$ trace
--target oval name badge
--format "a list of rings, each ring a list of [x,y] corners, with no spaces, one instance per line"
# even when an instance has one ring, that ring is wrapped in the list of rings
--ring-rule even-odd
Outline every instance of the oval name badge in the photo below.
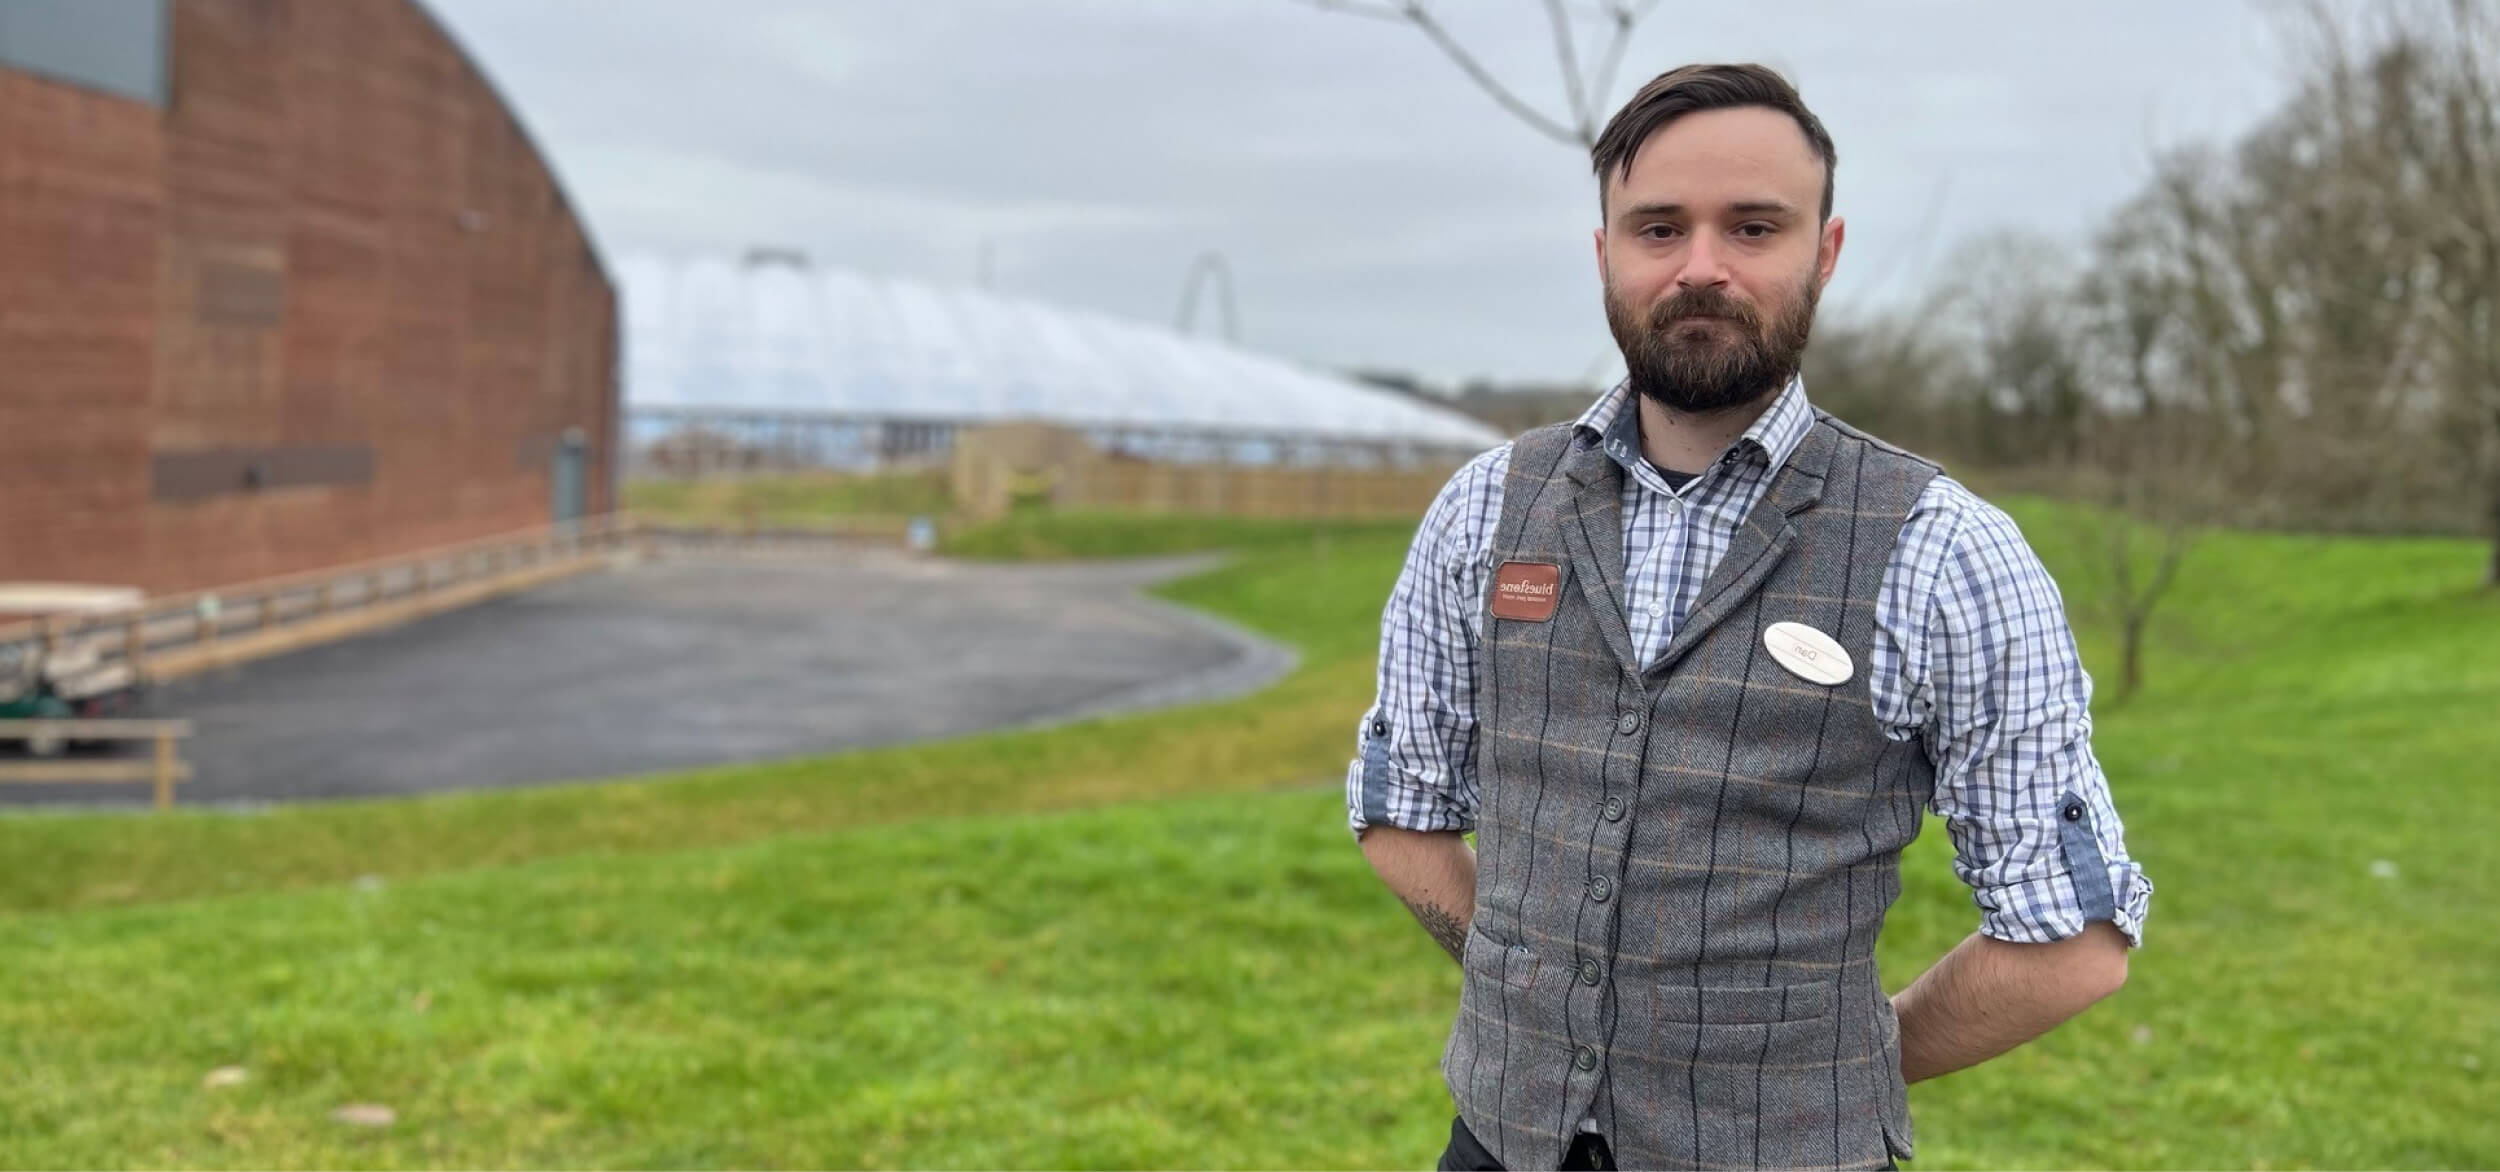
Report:
[[[1763,639],[1766,648],[1777,662],[1794,674],[1812,683],[1834,686],[1847,682],[1854,673],[1853,661],[1845,649],[1832,637],[1813,627],[1798,622],[1778,622],[1765,629]]]

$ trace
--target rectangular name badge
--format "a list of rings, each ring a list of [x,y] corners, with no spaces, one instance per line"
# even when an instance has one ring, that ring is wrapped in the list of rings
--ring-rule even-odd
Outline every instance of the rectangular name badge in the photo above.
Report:
[[[1538,622],[1549,621],[1555,613],[1559,599],[1560,565],[1542,563],[1512,561],[1501,563],[1494,580],[1491,613],[1496,618]]]

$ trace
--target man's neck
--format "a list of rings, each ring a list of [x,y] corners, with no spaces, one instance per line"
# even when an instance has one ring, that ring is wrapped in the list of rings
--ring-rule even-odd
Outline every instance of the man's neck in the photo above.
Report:
[[[1690,473],[1703,471],[1733,444],[1777,401],[1779,391],[1763,395],[1754,401],[1717,412],[1689,413],[1668,408],[1635,391],[1633,395],[1639,411],[1641,448],[1645,458],[1660,469]]]

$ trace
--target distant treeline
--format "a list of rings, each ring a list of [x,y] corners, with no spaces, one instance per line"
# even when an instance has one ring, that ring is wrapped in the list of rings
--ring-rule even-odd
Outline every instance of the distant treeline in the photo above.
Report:
[[[2500,0],[2397,0],[2353,18],[2310,9],[2285,26],[2299,61],[2293,96],[2234,144],[2183,147],[2158,157],[2149,183],[2079,245],[2003,234],[1964,247],[1916,307],[1874,316],[1826,311],[1807,359],[1806,377],[1817,404],[1871,431],[1992,481],[2086,497],[2161,526],[2228,524],[2338,531],[2474,533],[2495,540],[2494,578],[2500,581]],[[1451,404],[1510,430],[1571,416],[1589,389],[1473,386]]]

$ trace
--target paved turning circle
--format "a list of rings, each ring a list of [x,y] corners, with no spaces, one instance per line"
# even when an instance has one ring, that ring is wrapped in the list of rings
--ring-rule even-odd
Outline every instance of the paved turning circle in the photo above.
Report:
[[[185,751],[197,774],[180,788],[180,804],[392,795],[613,777],[927,739],[1229,695],[1261,687],[1292,668],[1291,652],[1139,591],[1212,564],[1203,558],[1041,566],[980,566],[863,549],[820,559],[744,557],[667,561],[598,573],[369,636],[161,687],[150,707],[197,723]],[[0,801],[143,803],[146,787],[4,786]]]

